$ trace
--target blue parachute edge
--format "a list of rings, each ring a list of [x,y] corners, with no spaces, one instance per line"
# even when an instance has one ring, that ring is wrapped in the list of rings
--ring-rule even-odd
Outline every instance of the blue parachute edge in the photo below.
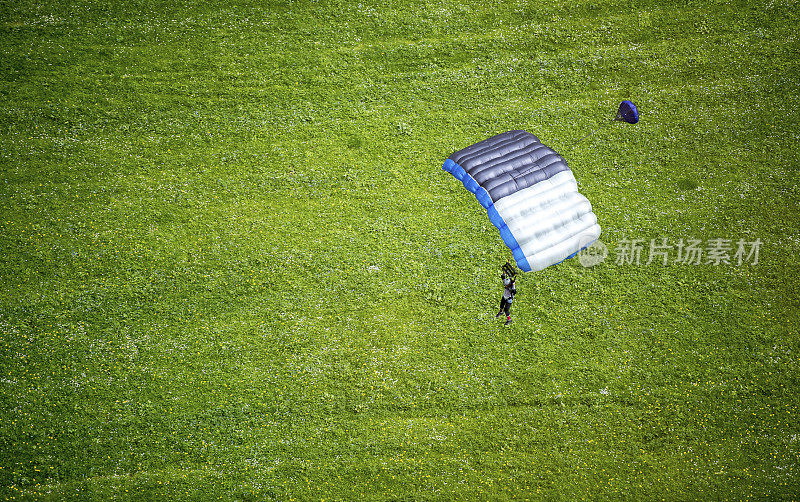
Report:
[[[457,179],[462,182],[466,189],[473,193],[481,205],[486,209],[488,217],[492,223],[498,230],[506,246],[511,250],[518,267],[525,272],[530,272],[532,269],[518,243],[503,219],[495,208],[492,200],[487,191],[476,182],[459,164],[448,158],[443,165],[443,170],[451,174]]]

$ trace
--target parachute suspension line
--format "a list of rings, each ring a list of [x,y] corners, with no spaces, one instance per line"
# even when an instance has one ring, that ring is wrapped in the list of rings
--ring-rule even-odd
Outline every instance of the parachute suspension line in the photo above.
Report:
[[[593,135],[598,131],[604,129],[615,122],[617,120],[615,119],[608,122],[602,126],[598,128],[596,128],[589,133],[585,135],[581,138],[569,145],[568,148],[571,148],[575,146],[584,140]]]

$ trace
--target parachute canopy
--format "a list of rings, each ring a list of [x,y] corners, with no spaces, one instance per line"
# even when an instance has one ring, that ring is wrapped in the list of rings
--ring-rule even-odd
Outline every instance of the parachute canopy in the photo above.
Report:
[[[636,106],[633,102],[629,101],[624,101],[620,103],[618,110],[617,115],[615,120],[620,121],[626,122],[630,124],[636,124],[639,120],[639,115],[638,110]]]
[[[511,250],[518,267],[524,271],[538,271],[571,257],[598,238],[601,230],[589,201],[578,192],[576,181],[565,160],[558,153],[541,143],[537,137],[525,131],[515,130],[496,135],[452,154],[445,162],[443,168],[463,183],[485,209],[492,223],[497,227],[504,242]]]

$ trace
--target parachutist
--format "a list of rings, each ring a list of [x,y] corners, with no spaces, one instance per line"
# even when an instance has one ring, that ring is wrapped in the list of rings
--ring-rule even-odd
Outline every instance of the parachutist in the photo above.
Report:
[[[511,278],[504,273],[500,276],[503,283],[504,289],[500,304],[500,309],[495,317],[499,317],[505,313],[506,319],[505,325],[509,325],[512,321],[511,318],[510,311],[514,296],[516,293],[515,280],[512,275]]]

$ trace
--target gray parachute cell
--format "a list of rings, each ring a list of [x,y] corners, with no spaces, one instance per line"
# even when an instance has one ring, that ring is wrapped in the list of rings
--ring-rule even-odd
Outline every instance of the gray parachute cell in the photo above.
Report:
[[[601,230],[589,201],[578,192],[576,180],[563,157],[540,142],[536,136],[525,131],[515,130],[497,135],[453,153],[444,163],[443,169],[461,181],[477,198],[498,230],[506,245],[510,248],[519,268],[524,271],[541,270],[575,255],[579,251],[599,238]]]

